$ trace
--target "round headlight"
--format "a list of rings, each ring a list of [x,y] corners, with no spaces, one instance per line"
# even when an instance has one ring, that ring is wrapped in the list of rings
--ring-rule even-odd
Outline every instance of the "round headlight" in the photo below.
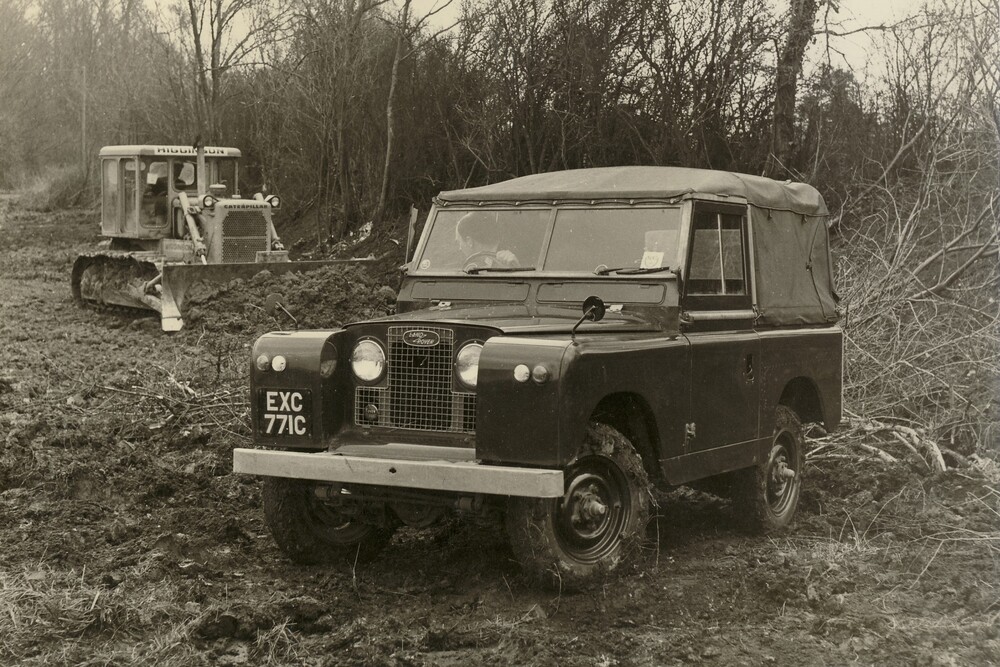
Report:
[[[352,370],[357,378],[366,382],[372,382],[378,380],[384,372],[386,359],[381,346],[373,340],[362,340],[357,343],[352,352],[351,361]]]
[[[470,343],[461,348],[456,357],[455,366],[456,374],[461,383],[467,387],[473,389],[477,387],[479,364],[480,358],[483,347],[481,343]]]
[[[280,198],[276,195],[270,195],[264,200],[274,209],[280,208],[281,202]]]
[[[201,204],[203,208],[213,208],[217,202],[216,198],[210,194],[205,194],[201,200]]]

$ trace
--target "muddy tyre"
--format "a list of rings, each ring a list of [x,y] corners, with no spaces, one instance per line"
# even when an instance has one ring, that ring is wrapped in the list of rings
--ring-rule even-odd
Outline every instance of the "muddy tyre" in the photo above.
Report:
[[[332,504],[321,499],[315,493],[316,484],[305,480],[271,477],[266,477],[263,486],[263,501],[265,520],[278,547],[295,562],[305,564],[357,563],[371,560],[388,544],[395,530],[388,521],[381,525],[362,522],[356,518],[342,514]]]
[[[505,524],[513,553],[531,579],[559,589],[577,589],[599,580],[608,573],[637,557],[649,517],[649,482],[640,457],[631,444],[621,433],[607,425],[591,423],[581,452],[567,467],[565,475],[565,495],[561,498],[509,498]]]
[[[798,504],[801,490],[804,459],[804,438],[801,423],[796,413],[788,407],[780,405],[776,409],[774,432],[769,450],[761,465],[741,471],[736,476],[734,486],[734,506],[745,522],[747,528],[755,532],[764,533],[781,530],[791,524]]]

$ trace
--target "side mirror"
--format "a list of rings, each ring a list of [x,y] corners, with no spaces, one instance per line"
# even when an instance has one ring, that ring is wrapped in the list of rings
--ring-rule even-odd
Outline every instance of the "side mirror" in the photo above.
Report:
[[[603,319],[606,312],[606,305],[600,297],[596,296],[590,296],[583,302],[582,307],[583,315],[572,328],[571,335],[575,335],[576,329],[585,321],[597,322]]]
[[[606,312],[606,305],[600,297],[596,296],[590,296],[582,303],[583,320],[587,320],[597,322],[603,319]]]

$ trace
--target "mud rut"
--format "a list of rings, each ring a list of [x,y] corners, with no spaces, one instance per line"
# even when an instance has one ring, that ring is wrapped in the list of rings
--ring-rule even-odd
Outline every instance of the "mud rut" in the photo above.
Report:
[[[582,594],[539,591],[514,566],[497,522],[466,519],[429,532],[402,531],[373,565],[351,571],[294,566],[279,555],[262,524],[259,481],[230,475],[230,451],[248,442],[242,380],[250,333],[204,325],[170,336],[160,333],[156,319],[130,320],[74,308],[68,283],[73,257],[96,240],[95,214],[84,212],[20,213],[10,206],[0,210],[0,233],[12,243],[0,253],[0,664],[325,664],[448,665],[891,664],[947,665],[999,663],[1000,499],[995,482],[966,470],[930,476],[913,464],[891,466],[849,455],[808,464],[799,518],[790,532],[771,539],[747,535],[733,522],[726,501],[685,490],[661,496],[641,567]]]

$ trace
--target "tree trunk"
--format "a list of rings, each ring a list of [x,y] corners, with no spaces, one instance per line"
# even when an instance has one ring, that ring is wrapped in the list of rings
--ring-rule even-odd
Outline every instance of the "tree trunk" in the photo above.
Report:
[[[410,0],[405,0],[402,11],[401,24],[398,29],[394,58],[391,73],[386,110],[386,147],[380,192],[373,220],[380,224],[385,211],[389,180],[392,154],[394,147],[394,100],[398,79],[398,73],[408,26],[408,20],[410,5]]]
[[[791,0],[789,8],[787,36],[779,51],[775,83],[771,148],[765,168],[765,175],[775,178],[788,176],[792,166],[790,161],[794,145],[794,127],[798,77],[801,72],[806,49],[813,36],[813,28],[820,0]]]

